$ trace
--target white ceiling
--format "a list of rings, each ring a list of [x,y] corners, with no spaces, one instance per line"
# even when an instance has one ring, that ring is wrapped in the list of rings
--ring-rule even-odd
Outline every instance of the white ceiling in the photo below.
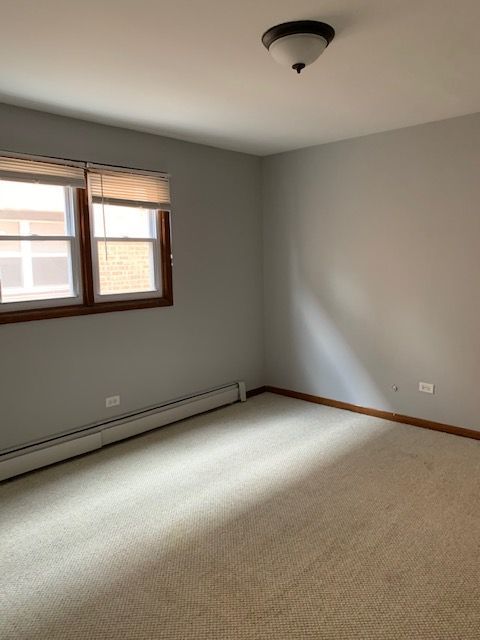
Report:
[[[261,155],[480,111],[480,0],[223,0],[0,0],[0,101],[166,135]],[[300,75],[275,63],[259,41],[264,30],[277,23],[296,19],[316,19],[328,22],[337,30],[336,38],[319,60]]]

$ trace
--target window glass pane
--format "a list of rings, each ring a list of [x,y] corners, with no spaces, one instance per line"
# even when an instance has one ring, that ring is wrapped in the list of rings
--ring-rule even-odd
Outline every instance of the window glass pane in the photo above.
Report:
[[[71,245],[70,241],[23,241],[16,243],[13,252],[12,247],[13,242],[0,240],[0,283],[1,303],[20,302],[34,300],[45,300],[75,296],[75,290],[72,280],[72,268]]]
[[[34,286],[47,286],[52,285],[64,288],[68,286],[69,276],[69,265],[68,256],[64,257],[36,258],[33,259],[33,280]]]
[[[65,232],[65,223],[63,218],[57,221],[50,220],[46,221],[30,221],[30,233],[36,235],[46,235],[50,236],[55,235],[67,235]]]
[[[10,257],[6,257],[1,251],[1,246],[0,248],[0,280],[2,288],[2,292],[4,296],[7,294],[7,289],[14,287],[22,287],[22,266],[20,258]]]
[[[154,243],[150,242],[107,241],[107,242],[98,241],[98,258],[100,295],[156,291],[155,282],[153,252]]]
[[[21,235],[70,235],[70,231],[73,227],[71,199],[72,190],[67,187],[0,180],[0,235],[16,234]]]
[[[10,220],[2,219],[2,213],[0,210],[0,235],[20,235],[20,226],[19,222]]]
[[[48,255],[52,257],[61,255],[65,255],[65,247],[69,244],[67,241],[49,240],[36,240],[28,243],[33,256],[42,255]]]
[[[143,238],[155,238],[155,226],[156,212],[150,210],[139,208],[111,205],[93,204],[94,234],[97,237],[120,237]]]
[[[21,241],[13,240],[4,240],[6,241],[1,241],[0,250],[3,256],[4,256],[10,253],[14,254],[15,256],[20,253],[21,247]]]

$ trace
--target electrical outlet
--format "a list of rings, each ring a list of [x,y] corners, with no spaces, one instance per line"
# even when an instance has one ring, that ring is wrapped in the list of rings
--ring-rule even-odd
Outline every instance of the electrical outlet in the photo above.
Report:
[[[115,396],[107,397],[105,400],[105,404],[106,408],[109,408],[120,405],[120,397],[121,396],[117,395]]]
[[[419,391],[422,392],[430,394],[434,394],[435,392],[435,386],[433,383],[419,382]]]

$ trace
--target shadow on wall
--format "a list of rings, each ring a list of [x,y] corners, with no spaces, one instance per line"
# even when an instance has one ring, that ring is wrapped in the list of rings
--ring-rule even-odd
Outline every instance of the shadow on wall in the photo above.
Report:
[[[477,541],[472,513],[463,507],[476,501],[478,467],[471,442],[267,394],[246,403],[198,417],[9,483],[1,488],[3,509],[2,549],[10,551],[2,564],[3,608],[0,625],[5,637],[63,639],[106,638],[231,639],[272,638],[359,638],[358,629],[368,629],[369,638],[447,637],[461,627],[463,640],[476,639],[480,626],[465,629],[464,620],[478,618]],[[462,607],[448,606],[461,593]]]
[[[356,323],[355,333],[362,334],[364,353],[376,348],[372,335],[368,333],[368,300],[365,292],[358,288],[353,288],[346,283],[334,282],[330,288],[320,279],[312,283],[301,262],[302,252],[299,247],[291,246],[287,271],[289,280],[284,292],[285,297],[284,312],[282,316],[283,329],[288,337],[291,368],[286,374],[293,390],[315,394],[388,411],[395,411],[385,392],[385,380],[376,381],[369,371],[368,362],[364,364],[358,349],[353,346],[354,340],[348,340],[348,331],[342,331],[343,320],[350,318]],[[329,288],[335,292],[330,298]],[[279,382],[279,386],[284,386],[284,382]]]
[[[334,388],[339,398],[355,398],[354,404],[359,404],[366,401],[368,407],[380,407],[388,412],[394,409],[369,373],[334,322],[327,314],[311,291],[299,285],[296,293],[301,301],[300,308],[300,323],[299,330],[296,336],[296,350],[300,367],[304,362],[304,383],[308,384],[318,376],[318,367],[312,358],[312,354],[322,360],[323,365],[329,372],[328,384]]]

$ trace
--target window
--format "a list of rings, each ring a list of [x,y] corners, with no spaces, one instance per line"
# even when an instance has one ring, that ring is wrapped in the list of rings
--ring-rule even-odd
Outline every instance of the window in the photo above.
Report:
[[[106,296],[128,295],[142,297],[147,293],[161,296],[161,285],[158,256],[158,219],[155,210],[150,210],[112,205],[93,204],[93,230],[94,262],[97,266],[96,275],[96,299],[102,299]]]
[[[91,204],[92,251],[94,268],[95,300],[126,298],[162,297],[163,292],[162,288],[161,242],[161,221],[157,213],[169,199],[169,182],[145,173],[124,173],[99,166],[91,165],[88,176],[88,181]]]
[[[8,322],[147,307],[172,305],[168,177],[161,174],[95,165],[25,158],[0,157],[0,322]]]

